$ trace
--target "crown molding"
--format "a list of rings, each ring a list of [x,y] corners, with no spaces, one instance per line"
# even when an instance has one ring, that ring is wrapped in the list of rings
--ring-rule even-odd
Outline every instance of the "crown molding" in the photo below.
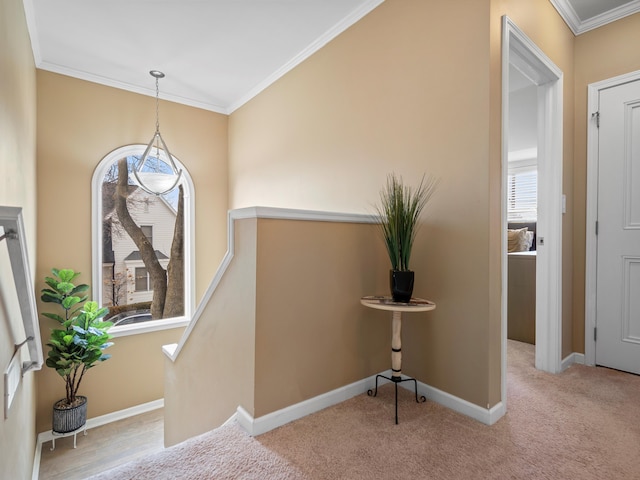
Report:
[[[633,14],[640,12],[640,0],[634,0],[596,16],[583,21],[579,18],[571,4],[570,0],[549,0],[556,9],[574,34],[578,35],[602,26]]]
[[[47,62],[39,61],[36,60],[36,67],[39,69],[56,73],[102,85],[148,96],[155,97],[156,93],[154,89],[140,87],[132,84],[74,69]],[[204,102],[195,99],[172,94],[164,92],[160,95],[160,99],[177,103],[218,113],[225,114],[229,113],[228,109],[224,106],[212,103]]]

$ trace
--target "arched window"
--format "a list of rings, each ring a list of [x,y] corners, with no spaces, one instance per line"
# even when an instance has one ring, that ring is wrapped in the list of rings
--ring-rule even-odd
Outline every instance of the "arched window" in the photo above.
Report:
[[[158,330],[187,324],[194,306],[194,192],[193,183],[185,167],[173,156],[174,162],[183,173],[179,184],[173,191],[157,196],[146,192],[136,184],[132,171],[144,152],[146,145],[129,145],[115,150],[105,156],[95,169],[92,181],[92,232],[93,236],[92,263],[93,270],[92,281],[93,298],[102,306],[109,308],[108,320],[115,322],[111,332],[117,335]],[[160,166],[168,160],[164,151],[156,152]]]

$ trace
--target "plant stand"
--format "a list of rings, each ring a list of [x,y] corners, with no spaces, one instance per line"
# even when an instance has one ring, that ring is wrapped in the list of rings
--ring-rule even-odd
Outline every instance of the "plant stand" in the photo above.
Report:
[[[74,440],[73,441],[73,448],[75,449],[77,445],[77,434],[82,431],[84,436],[88,435],[87,434],[87,428],[86,423],[83,426],[73,431],[64,433],[59,433],[52,430],[52,445],[50,451],[55,450],[55,442],[57,437],[61,438],[66,437],[73,436]]]
[[[417,381],[413,378],[402,378],[401,367],[402,354],[401,351],[401,321],[403,312],[421,312],[433,310],[437,307],[434,302],[417,298],[413,298],[408,302],[395,302],[391,297],[381,296],[366,296],[361,298],[362,305],[371,308],[388,311],[392,311],[392,328],[391,357],[392,373],[391,377],[379,374],[376,377],[375,390],[369,389],[367,394],[376,397],[378,388],[378,379],[383,378],[394,383],[395,389],[395,424],[398,424],[398,383],[410,381],[414,383],[415,398],[417,403],[422,403],[426,401],[426,397],[422,396],[418,397],[417,388]]]

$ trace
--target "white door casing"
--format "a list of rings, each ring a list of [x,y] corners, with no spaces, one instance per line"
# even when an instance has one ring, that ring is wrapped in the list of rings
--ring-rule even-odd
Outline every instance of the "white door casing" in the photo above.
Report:
[[[563,128],[563,73],[508,17],[504,15],[502,33],[502,241],[502,403],[506,407],[506,377],[507,321],[507,206],[508,132],[509,92],[509,65],[513,64],[538,87],[538,214],[537,233],[538,239],[536,269],[536,368],[553,373],[561,372],[562,318],[562,144]],[[544,245],[540,245],[540,238],[544,239]]]
[[[598,138],[598,208],[596,303],[596,364],[640,374],[640,80],[600,90],[598,114],[599,125]]]
[[[588,94],[587,211],[585,290],[585,364],[590,365],[603,365],[640,374],[640,70],[589,85]]]

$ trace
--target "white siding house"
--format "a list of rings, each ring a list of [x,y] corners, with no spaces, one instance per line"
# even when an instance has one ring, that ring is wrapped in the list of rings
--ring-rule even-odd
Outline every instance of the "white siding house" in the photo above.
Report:
[[[145,267],[137,247],[121,225],[116,220],[111,223],[111,248],[114,256],[103,264],[104,285],[103,306],[122,305],[143,302],[152,300],[153,292]],[[176,211],[161,197],[150,195],[137,187],[128,197],[128,206],[131,216],[137,225],[141,227],[151,242],[161,265],[166,269],[169,262],[169,256],[174,233],[176,217]],[[114,211],[112,215],[117,216]]]

